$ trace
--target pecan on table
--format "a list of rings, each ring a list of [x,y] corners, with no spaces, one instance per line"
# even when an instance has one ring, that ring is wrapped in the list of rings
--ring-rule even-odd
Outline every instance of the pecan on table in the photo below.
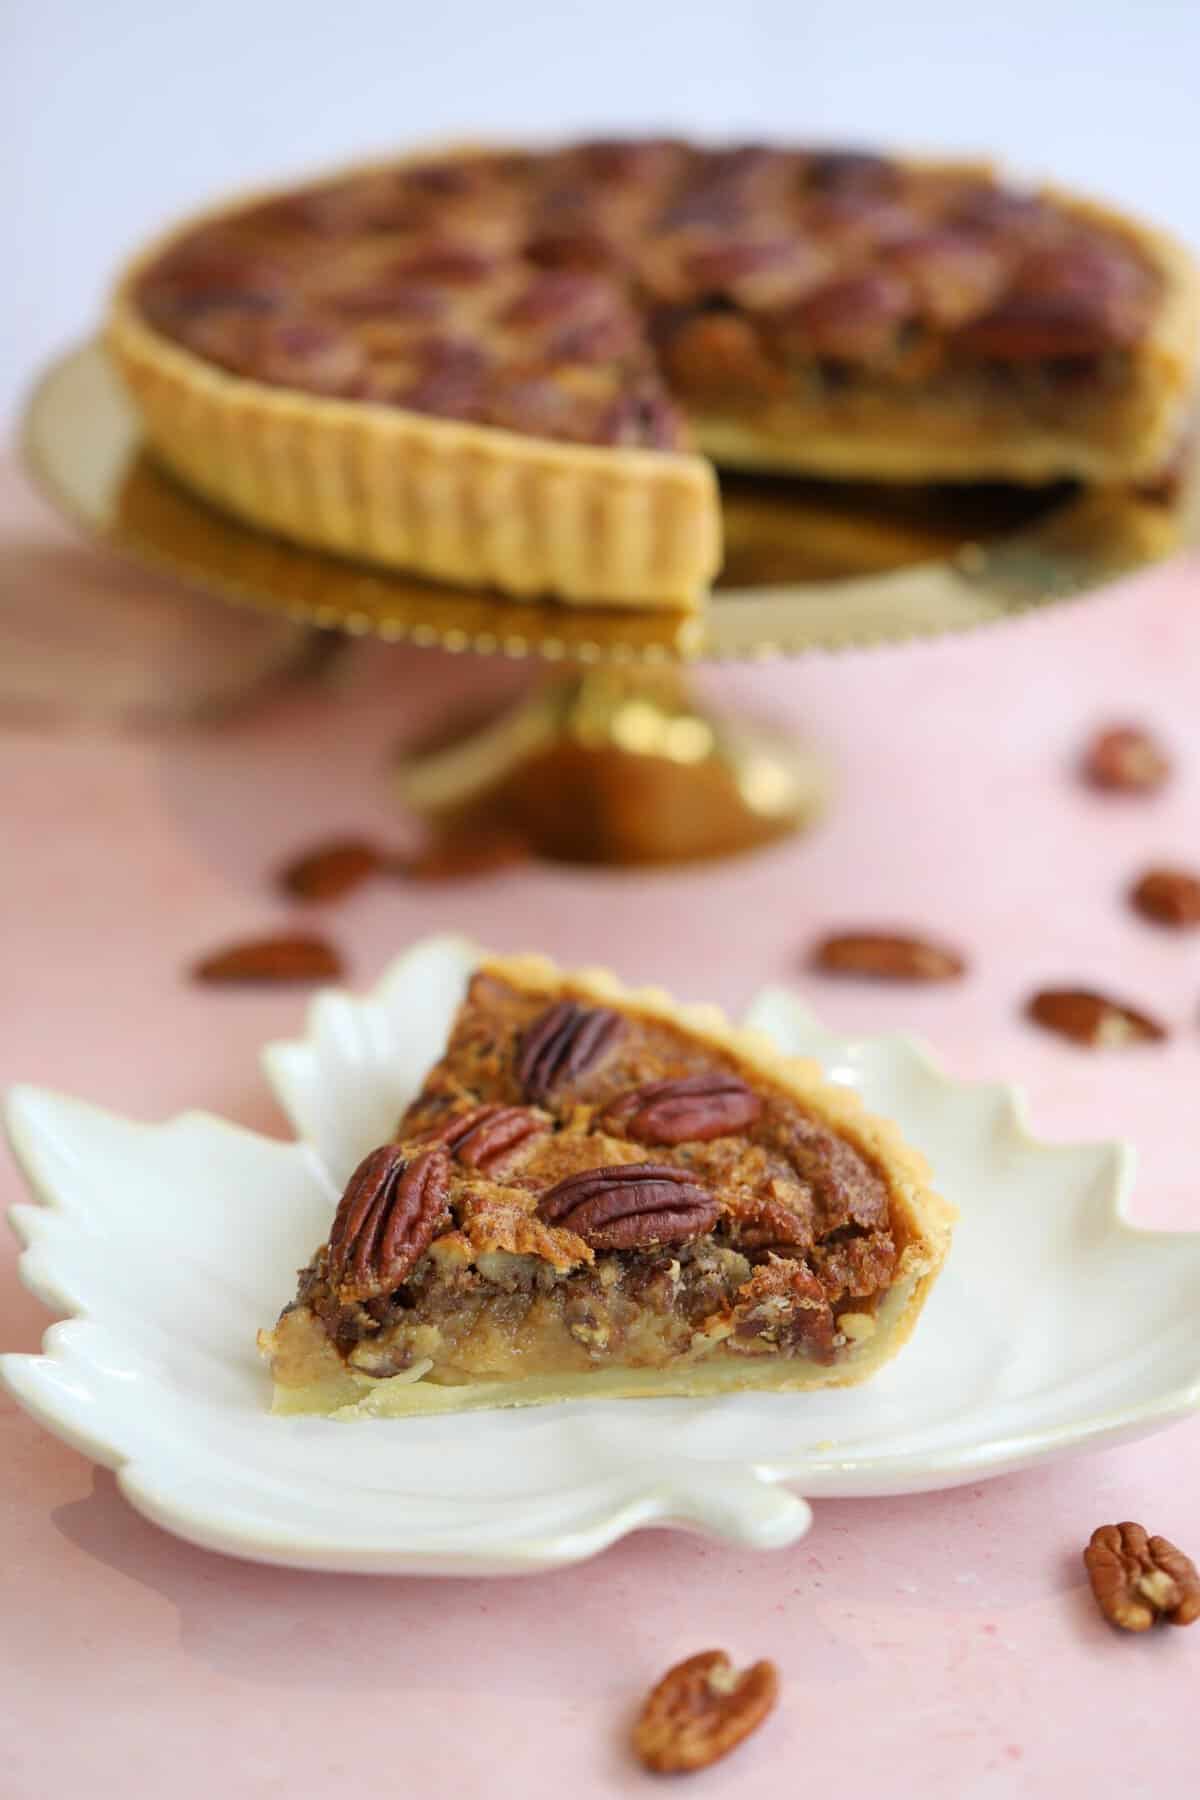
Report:
[[[286,983],[336,979],[344,973],[340,953],[325,939],[314,935],[287,934],[247,940],[206,956],[192,966],[192,979],[209,984]]]
[[[1156,923],[1178,929],[1200,927],[1200,876],[1186,870],[1175,868],[1156,868],[1148,871],[1137,881],[1130,893],[1131,904],[1142,915]]]
[[[279,884],[291,897],[308,902],[325,902],[340,899],[362,884],[381,869],[385,858],[376,846],[362,839],[333,839],[315,846],[288,862],[279,873]]]
[[[447,1200],[450,1161],[438,1147],[427,1150],[409,1160],[398,1145],[387,1144],[370,1153],[355,1170],[340,1202],[330,1234],[328,1257],[329,1280],[343,1303],[387,1294],[399,1286],[449,1219]]]
[[[536,1214],[544,1222],[573,1232],[594,1249],[615,1250],[684,1243],[711,1230],[720,1213],[719,1202],[681,1167],[648,1163],[616,1165],[581,1171],[565,1178],[543,1195]]]
[[[586,1006],[572,1000],[557,1001],[535,1019],[522,1036],[515,1072],[528,1101],[542,1103],[559,1087],[591,1069],[611,1045],[622,1025],[618,1014],[607,1008]]]
[[[956,979],[965,972],[966,964],[962,957],[950,949],[910,935],[869,932],[833,934],[819,944],[813,955],[814,966],[823,972],[870,979],[928,982]]]
[[[1027,1016],[1042,1027],[1089,1048],[1120,1048],[1143,1042],[1160,1041],[1168,1035],[1165,1028],[1150,1016],[1132,1007],[1097,992],[1064,988],[1040,990],[1027,1003]]]
[[[1098,733],[1086,748],[1082,762],[1084,780],[1097,789],[1114,792],[1151,792],[1161,787],[1170,775],[1171,766],[1165,751],[1147,729],[1133,725],[1109,727]]]
[[[1162,1536],[1149,1536],[1139,1523],[1127,1522],[1097,1527],[1083,1555],[1093,1594],[1102,1613],[1116,1628],[1139,1633],[1161,1620],[1182,1627],[1200,1620],[1200,1576],[1192,1560]]]
[[[659,1774],[702,1770],[732,1751],[761,1724],[775,1705],[778,1694],[778,1673],[773,1663],[763,1660],[743,1671],[736,1671],[723,1651],[704,1651],[677,1664],[664,1675],[646,1699],[632,1732],[635,1752],[646,1768]]]

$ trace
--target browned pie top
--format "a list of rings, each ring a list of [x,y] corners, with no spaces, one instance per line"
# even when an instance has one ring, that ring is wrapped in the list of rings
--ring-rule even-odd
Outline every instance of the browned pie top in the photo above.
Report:
[[[836,1309],[867,1310],[891,1280],[903,1236],[882,1170],[782,1089],[742,1073],[718,1051],[667,1022],[578,1000],[538,995],[481,972],[473,980],[447,1049],[389,1145],[364,1161],[339,1208],[329,1241],[302,1284],[302,1294],[349,1343],[395,1308],[410,1277],[419,1282],[426,1251],[466,1266],[497,1252],[539,1258],[550,1278],[590,1267],[609,1253],[643,1255],[651,1264],[710,1245],[737,1252],[750,1279],[743,1301],[769,1305],[774,1293],[808,1310],[807,1330],[832,1344]]]
[[[814,369],[822,380],[924,381],[942,369],[1044,367],[1056,378],[1079,379],[1144,337],[1161,298],[1161,277],[1130,238],[1042,195],[1014,191],[972,165],[912,166],[870,154],[742,146],[716,150],[658,140],[584,143],[546,153],[484,152],[376,169],[232,211],[185,234],[143,272],[136,292],[146,319],[168,336],[233,373],[326,396],[364,400],[571,442],[673,449],[687,445],[686,410],[768,402]]]

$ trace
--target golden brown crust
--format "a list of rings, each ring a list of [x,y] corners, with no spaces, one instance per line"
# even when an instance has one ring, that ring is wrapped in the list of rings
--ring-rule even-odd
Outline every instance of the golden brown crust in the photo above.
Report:
[[[809,1354],[779,1354],[760,1341],[753,1356],[725,1349],[724,1341],[737,1327],[739,1318],[713,1313],[686,1359],[660,1367],[588,1366],[583,1355],[570,1367],[533,1367],[525,1379],[473,1379],[469,1366],[421,1380],[429,1364],[384,1378],[341,1357],[306,1303],[285,1313],[274,1333],[262,1333],[261,1346],[275,1361],[277,1410],[382,1414],[541,1403],[566,1397],[713,1393],[744,1388],[796,1389],[864,1380],[897,1351],[913,1330],[926,1296],[948,1252],[955,1210],[930,1188],[927,1165],[891,1124],[868,1115],[855,1094],[826,1081],[815,1063],[783,1057],[765,1035],[732,1027],[715,1007],[678,1005],[659,989],[628,990],[607,972],[589,969],[565,974],[541,956],[487,959],[477,973],[523,995],[553,1002],[566,999],[617,1009],[623,1016],[664,1024],[743,1073],[748,1082],[798,1101],[806,1115],[858,1151],[886,1183],[888,1215],[898,1254],[888,1288],[875,1309],[844,1314],[843,1349],[836,1361]],[[584,1243],[558,1228],[531,1240],[543,1227],[527,1213],[486,1197],[471,1210],[466,1229],[440,1238],[431,1255],[463,1262],[495,1250],[539,1256],[556,1267],[591,1255]],[[803,1276],[822,1299],[813,1279],[798,1264],[768,1258],[737,1294],[743,1311]]]
[[[193,489],[248,521],[310,546],[445,581],[497,588],[519,598],[688,611],[699,607],[721,562],[720,517],[713,469],[701,455],[558,442],[365,401],[331,399],[229,374],[155,330],[135,304],[134,290],[147,265],[199,224],[232,210],[222,205],[170,232],[131,264],[117,285],[106,337],[159,457]],[[902,481],[997,478],[1037,482],[1067,474],[1111,482],[1152,476],[1171,451],[1189,401],[1196,361],[1197,285],[1191,257],[1170,239],[1099,205],[1047,190],[1051,202],[1128,240],[1161,277],[1162,296],[1149,331],[1132,349],[1127,395],[1103,432],[1089,433],[1015,416],[989,420],[986,408],[923,402],[918,388],[894,399],[867,384],[863,405],[836,400],[807,409],[785,402],[750,421],[691,410],[698,447],[721,464]],[[963,166],[906,160],[900,168],[961,171]]]

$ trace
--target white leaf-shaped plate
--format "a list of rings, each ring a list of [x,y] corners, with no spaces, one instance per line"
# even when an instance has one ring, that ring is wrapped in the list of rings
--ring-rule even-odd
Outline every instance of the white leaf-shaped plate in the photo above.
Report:
[[[325,1234],[340,1185],[361,1154],[385,1137],[438,1053],[477,950],[458,939],[433,939],[402,958],[367,1000],[330,991],[315,1002],[306,1039],[268,1049],[265,1066],[301,1140],[284,1145],[196,1113],[156,1126],[123,1121],[83,1103],[22,1087],[9,1097],[8,1122],[15,1152],[41,1205],[14,1208],[25,1282],[53,1308],[74,1316],[47,1331],[43,1355],[0,1358],[9,1391],[51,1430],[115,1470],[130,1501],[159,1524],[201,1544],[260,1560],[327,1569],[462,1574],[534,1570],[579,1560],[643,1525],[679,1524],[760,1549],[795,1542],[810,1524],[806,1496],[904,1493],[981,1479],[1092,1445],[1145,1434],[1200,1406],[1200,1234],[1144,1233],[1122,1218],[1132,1158],[1116,1144],[1051,1147],[1029,1137],[1013,1089],[954,1083],[905,1038],[846,1041],[826,1032],[784,991],[761,995],[749,1017],[790,1052],[813,1055],[927,1153],[939,1187],[962,1208],[953,1251],[910,1345],[867,1387],[812,1394],[579,1403],[520,1411],[350,1422],[270,1416],[268,1379],[254,1351],[254,1333],[292,1293],[293,1273]]]

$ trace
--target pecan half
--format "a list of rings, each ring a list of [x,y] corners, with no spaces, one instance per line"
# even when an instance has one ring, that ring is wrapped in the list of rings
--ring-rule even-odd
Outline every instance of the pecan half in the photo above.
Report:
[[[362,839],[337,839],[317,846],[288,862],[280,871],[279,882],[285,891],[294,898],[308,902],[323,902],[339,899],[364,883],[382,867],[384,858],[376,846]]]
[[[420,1142],[431,1147],[440,1146],[469,1168],[485,1173],[534,1136],[548,1130],[551,1124],[544,1116],[526,1107],[490,1104],[478,1106],[450,1118],[422,1136]]]
[[[1108,728],[1096,735],[1086,749],[1082,762],[1082,773],[1089,784],[1106,791],[1131,792],[1149,792],[1159,789],[1169,777],[1171,766],[1166,753],[1150,732],[1139,726],[1127,725]]]
[[[1027,1014],[1032,1021],[1071,1040],[1091,1048],[1111,1048],[1164,1039],[1168,1033],[1156,1020],[1134,1008],[1094,991],[1069,989],[1046,989],[1038,992],[1028,1001]]]
[[[552,1005],[536,1018],[521,1037],[515,1073],[528,1101],[541,1104],[559,1087],[592,1069],[612,1044],[621,1028],[620,1015],[604,1007],[589,1007],[575,1001],[563,1000]]]
[[[668,1165],[641,1163],[607,1166],[571,1174],[543,1195],[536,1210],[539,1219],[575,1233],[593,1249],[629,1249],[661,1244],[683,1244],[710,1231],[720,1214],[719,1202],[691,1178],[687,1170]]]
[[[883,271],[851,276],[841,276],[825,284],[775,321],[782,342],[806,353],[854,362],[871,362],[887,356],[894,348],[899,327],[917,310],[911,286],[893,274]]]
[[[447,1201],[449,1162],[444,1150],[432,1148],[409,1160],[397,1144],[387,1144],[370,1153],[356,1169],[341,1199],[329,1237],[328,1276],[342,1303],[373,1298],[390,1292],[402,1283],[437,1234],[450,1222]]]
[[[988,311],[962,328],[957,341],[976,355],[1017,362],[1045,358],[1088,358],[1131,345],[1144,326],[1151,295],[1146,274],[1124,248],[1097,243],[1052,247],[1032,253],[1019,268],[1012,289]]]
[[[764,1721],[778,1698],[778,1675],[774,1664],[765,1660],[738,1672],[723,1651],[706,1651],[688,1658],[669,1669],[647,1697],[633,1730],[633,1747],[644,1767],[658,1773],[693,1771],[707,1767],[732,1751]]]
[[[1194,928],[1200,925],[1200,876],[1185,870],[1174,868],[1158,868],[1147,871],[1131,889],[1130,902],[1139,913],[1157,923],[1176,928]]]
[[[1149,1537],[1140,1523],[1126,1522],[1096,1528],[1083,1555],[1093,1594],[1102,1613],[1115,1627],[1132,1632],[1144,1631],[1161,1619],[1176,1626],[1188,1626],[1200,1618],[1200,1576],[1192,1560],[1162,1536]]]
[[[644,1144],[672,1146],[689,1141],[706,1141],[749,1129],[761,1116],[763,1100],[734,1074],[716,1072],[671,1080],[653,1082],[619,1096],[605,1108],[599,1122],[602,1129],[613,1128]]]
[[[192,966],[192,978],[201,982],[217,984],[291,983],[339,978],[343,972],[342,960],[336,949],[324,938],[313,935],[290,934],[258,938],[233,945],[205,957]]]
[[[929,982],[956,979],[964,974],[967,965],[962,957],[950,949],[913,936],[872,932],[833,934],[818,945],[813,955],[814,966],[825,972],[874,979]]]

